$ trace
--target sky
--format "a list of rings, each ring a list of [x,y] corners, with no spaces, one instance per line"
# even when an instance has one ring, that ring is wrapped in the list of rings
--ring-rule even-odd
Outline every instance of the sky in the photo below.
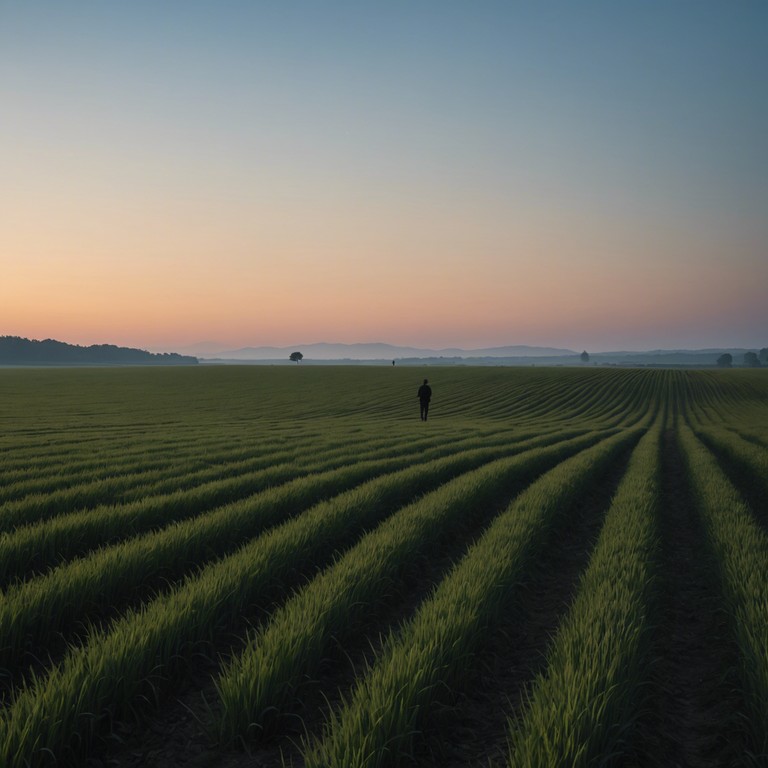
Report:
[[[234,1],[0,0],[0,334],[171,351],[204,341],[230,347],[328,342],[384,342],[434,348],[528,344],[604,351],[768,345],[768,5],[764,0],[607,0],[603,2],[539,0]]]

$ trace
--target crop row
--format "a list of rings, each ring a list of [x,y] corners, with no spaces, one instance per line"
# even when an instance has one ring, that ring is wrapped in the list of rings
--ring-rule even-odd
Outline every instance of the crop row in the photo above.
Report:
[[[374,666],[358,683],[347,704],[331,718],[322,739],[306,745],[304,757],[307,768],[344,766],[351,768],[397,764],[397,756],[408,753],[413,735],[419,730],[426,712],[462,671],[463,662],[475,651],[484,630],[494,622],[507,602],[510,589],[520,579],[562,513],[598,477],[616,453],[639,438],[638,431],[621,434],[575,456],[534,483],[500,515],[401,631],[390,635]]]
[[[368,461],[298,479],[266,491],[248,500],[226,506],[151,534],[134,538],[58,568],[43,576],[8,589],[0,606],[0,665],[9,666],[27,643],[37,644],[84,616],[86,609],[99,603],[113,607],[123,601],[159,587],[216,557],[222,556],[261,532],[327,497],[366,482],[351,494],[367,491],[383,505],[428,490],[455,473],[465,471],[500,456],[559,442],[570,435],[546,438],[534,438],[521,442],[465,450],[447,455],[425,456],[413,467],[408,458]],[[344,504],[344,496],[337,497]]]
[[[709,544],[719,575],[731,622],[731,627],[740,651],[742,679],[750,707],[753,738],[757,748],[763,756],[768,755],[768,729],[764,726],[768,719],[768,614],[768,582],[765,577],[768,572],[768,537],[739,492],[728,479],[712,455],[684,422],[679,427],[681,444],[698,506],[701,512]]]
[[[440,485],[461,471],[482,463],[476,454],[436,462],[376,479],[310,509],[280,525],[188,579],[178,587],[148,603],[138,611],[130,610],[104,632],[93,632],[84,646],[72,649],[45,677],[34,678],[19,690],[0,721],[4,741],[0,745],[0,757],[10,765],[38,764],[46,759],[41,747],[61,754],[70,744],[85,742],[97,723],[84,713],[97,713],[108,707],[115,714],[123,713],[153,679],[171,674],[198,644],[209,642],[219,627],[234,623],[254,600],[263,603],[268,596],[283,591],[297,574],[321,563],[342,546],[417,494]],[[531,450],[509,460],[524,477],[598,439],[594,434],[546,447]]]
[[[530,436],[520,432],[513,437],[498,436],[485,441],[469,440],[437,446],[425,441],[405,449],[387,446],[380,450],[325,453],[300,465],[282,463],[262,470],[202,485],[187,491],[152,497],[128,505],[99,507],[62,516],[50,521],[43,521],[0,535],[0,584],[21,579],[97,547],[115,543],[136,535],[192,519],[192,525],[199,525],[211,515],[231,517],[239,510],[241,516],[251,514],[250,499],[258,505],[263,503],[260,492],[291,483],[300,490],[299,498],[313,487],[320,496],[381,472],[385,472],[482,445],[489,449],[497,446],[500,450]],[[543,435],[535,440],[548,440]]]
[[[537,679],[524,712],[510,721],[509,766],[562,765],[590,765],[612,754],[638,716],[647,655],[655,564],[656,515],[664,513],[659,506],[659,423],[641,441],[614,500],[575,601],[548,654],[546,672]],[[439,608],[427,603],[399,635],[392,635],[374,665],[338,711],[332,715],[321,739],[306,743],[304,756],[307,766],[373,766],[398,764],[423,724],[425,713],[440,695],[451,689],[480,628],[492,624],[493,618],[472,616],[462,629],[460,618],[470,604],[482,614],[483,598],[469,598],[469,584],[476,585],[480,579],[465,575],[456,582],[456,595],[446,596],[450,579],[444,581],[434,599]],[[714,459],[685,424],[677,425],[688,469],[722,579],[723,596],[729,604],[734,633],[741,651],[742,675],[751,706],[754,742],[760,754],[765,754],[768,742],[764,725],[768,711],[768,659],[764,639],[768,633],[766,572],[768,548],[765,532]],[[741,460],[757,475],[766,454],[740,444]],[[733,439],[720,445],[724,451],[734,446]],[[227,710],[238,711],[234,695]],[[239,682],[241,689],[248,684],[246,674]]]
[[[332,447],[314,445],[280,451],[269,447],[256,448],[239,458],[223,455],[224,463],[195,472],[184,466],[179,466],[168,472],[115,475],[42,494],[35,494],[2,506],[0,530],[7,531],[22,525],[42,521],[73,511],[97,506],[102,514],[117,502],[135,501],[140,504],[154,496],[169,495],[171,505],[182,506],[188,504],[195,510],[199,509],[198,503],[223,503],[289,477],[316,471],[316,467],[327,468],[336,462],[336,466],[342,465],[357,455],[375,455],[389,448],[392,453],[403,451],[401,443],[387,438],[376,441],[362,438],[359,442],[353,439]],[[421,446],[434,443],[434,439],[427,438],[408,448],[415,453]],[[190,489],[190,500],[182,494],[185,487]]]
[[[294,691],[305,676],[313,674],[333,639],[341,644],[363,616],[369,619],[378,600],[401,582],[408,563],[427,547],[432,550],[472,523],[487,517],[509,482],[510,471],[528,463],[531,457],[523,456],[515,462],[497,461],[468,478],[460,478],[443,486],[438,493],[404,508],[367,536],[277,612],[267,627],[249,640],[248,649],[223,674],[218,688],[224,707],[220,733],[226,738],[252,736],[254,731],[261,732],[292,700]],[[599,450],[585,451],[585,455],[601,455],[627,438],[623,436],[600,444]]]
[[[346,704],[331,718],[322,739],[306,745],[304,757],[307,768],[358,768],[397,764],[397,756],[409,753],[414,733],[419,730],[426,712],[461,674],[466,660],[477,648],[484,631],[494,622],[506,605],[510,588],[520,579],[560,517],[601,474],[620,451],[639,439],[640,431],[624,432],[574,456],[534,483],[500,515],[401,631],[390,636],[371,670],[359,681]]]
[[[18,444],[0,460],[0,511],[0,529],[6,530],[24,521],[98,504],[124,502],[149,494],[191,482],[190,474],[196,469],[204,475],[209,470],[212,480],[217,469],[208,465],[213,456],[221,467],[241,461],[254,460],[279,448],[288,453],[302,449],[327,450],[326,433],[321,429],[315,435],[305,422],[293,427],[295,441],[288,440],[287,430],[267,429],[263,424],[255,440],[248,442],[222,428],[175,428],[176,437],[161,433],[156,440],[149,429],[143,438],[141,429],[114,431],[110,443],[89,438],[82,428],[74,439],[71,430],[57,438],[41,439],[24,447]],[[462,388],[444,393],[448,412],[457,412],[469,407],[483,411],[482,403],[488,401],[488,415],[513,420],[519,428],[534,422],[539,429],[545,418],[561,424],[566,420],[573,424],[595,419],[590,426],[595,427],[609,416],[629,411],[627,397],[636,396],[643,387],[636,382],[624,381],[622,387],[616,387],[604,378],[594,378],[580,376],[566,387],[560,379],[546,378],[541,387],[531,388],[524,380],[511,387],[508,379],[499,379],[479,395]],[[344,434],[336,433],[335,440],[349,442],[356,440],[351,430]]]
[[[647,657],[649,631],[648,616],[654,582],[653,566],[656,547],[656,518],[659,513],[660,486],[660,418],[639,443],[608,511],[599,538],[578,589],[578,593],[547,654],[546,670],[535,682],[522,718],[510,718],[508,766],[517,768],[548,765],[586,766],[596,764],[616,750],[616,745],[638,713],[637,692],[643,684],[643,663]]]
[[[423,426],[412,416],[415,391],[408,394],[409,422],[400,421],[402,371],[291,371],[264,373],[268,380],[297,379],[280,394],[269,390],[273,412],[238,391],[239,415],[261,414],[229,443],[239,424],[237,417],[216,424],[205,412],[197,425],[164,396],[174,456],[159,450],[142,460],[141,446],[152,447],[151,402],[130,422],[111,412],[103,441],[67,437],[63,415],[57,438],[46,445],[45,423],[20,434],[32,457],[36,447],[51,458],[49,474],[39,463],[26,481],[11,450],[0,456],[0,572],[7,588],[0,598],[0,659],[6,690],[0,713],[0,766],[34,768],[84,760],[94,735],[140,708],[146,718],[204,654],[214,668],[216,704],[208,711],[210,732],[227,744],[246,742],[256,749],[304,713],[305,685],[326,669],[326,661],[366,642],[383,620],[391,629],[322,727],[311,726],[299,748],[306,766],[393,766],[413,758],[434,707],[455,701],[500,617],[516,604],[528,576],[576,505],[587,502],[596,485],[618,482],[615,495],[589,511],[601,527],[597,542],[581,541],[583,570],[571,606],[561,611],[542,672],[527,684],[522,705],[508,710],[509,766],[590,765],[620,754],[646,701],[649,637],[662,629],[654,601],[659,516],[666,513],[660,478],[669,469],[659,447],[662,429],[677,438],[737,645],[757,752],[768,753],[765,724],[768,713],[767,521],[759,518],[768,461],[760,425],[765,422],[765,387],[754,374],[636,370],[508,371],[445,371],[436,419]],[[444,561],[457,557],[452,568],[436,567],[434,591],[408,596],[413,562]],[[122,433],[131,454],[109,474],[86,446],[111,444],[117,457]],[[311,399],[313,380],[328,378],[339,388]],[[378,381],[381,403],[357,387],[356,381]],[[242,370],[231,375],[242,384],[262,379]],[[205,390],[193,388],[182,397],[207,398]],[[408,605],[403,624],[392,617]],[[300,418],[285,417],[296,402]],[[262,436],[251,448],[245,435]]]

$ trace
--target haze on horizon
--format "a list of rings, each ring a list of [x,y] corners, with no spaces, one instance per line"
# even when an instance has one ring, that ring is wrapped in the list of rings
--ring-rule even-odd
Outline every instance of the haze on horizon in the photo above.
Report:
[[[765,346],[768,326],[768,3],[681,0],[673,3],[431,1],[372,3],[135,2],[127,4],[77,0],[63,4],[13,0],[0,4],[0,86],[3,96],[0,142],[0,334],[171,350],[212,339],[226,348],[320,342],[380,342],[430,348],[475,348],[518,344],[604,350]]]

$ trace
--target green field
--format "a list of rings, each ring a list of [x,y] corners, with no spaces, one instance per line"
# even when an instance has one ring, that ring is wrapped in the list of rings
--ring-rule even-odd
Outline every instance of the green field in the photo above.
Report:
[[[768,370],[700,371],[587,368],[241,367],[3,370],[0,379],[0,767],[31,766],[409,766],[766,765],[768,749]],[[420,422],[416,390],[426,374],[434,390],[429,422]]]

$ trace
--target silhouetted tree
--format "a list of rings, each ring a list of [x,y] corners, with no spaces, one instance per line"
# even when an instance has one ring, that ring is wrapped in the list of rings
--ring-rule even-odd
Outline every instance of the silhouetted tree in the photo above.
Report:
[[[768,364],[768,348],[762,348],[759,353],[759,357],[760,361],[764,364]]]
[[[718,357],[716,362],[718,366],[724,368],[728,368],[732,367],[732,355],[728,353],[724,353]]]
[[[590,357],[587,351],[585,350],[581,353],[580,358],[583,363],[588,363],[590,359]]]
[[[748,367],[760,367],[761,364],[757,354],[751,351],[744,354],[744,365]]]
[[[300,351],[295,351],[290,354],[289,359],[294,362],[299,363],[299,361],[303,359],[303,355]]]

